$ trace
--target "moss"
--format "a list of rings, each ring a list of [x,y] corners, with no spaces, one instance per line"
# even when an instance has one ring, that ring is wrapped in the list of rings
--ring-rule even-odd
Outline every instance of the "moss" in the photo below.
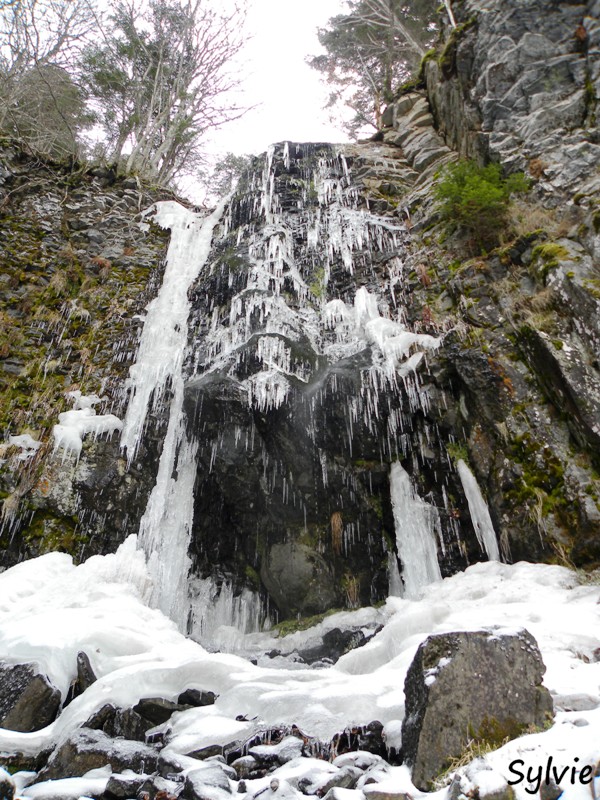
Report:
[[[321,299],[325,296],[326,290],[325,270],[322,266],[313,273],[313,278],[308,288],[312,295],[317,299]]]
[[[571,526],[574,511],[571,503],[566,494],[563,465],[547,445],[540,443],[529,432],[515,438],[509,446],[508,456],[516,463],[520,465],[522,471],[521,478],[506,494],[506,498],[514,505],[525,509],[534,522],[541,525],[544,518],[550,515],[557,515],[567,529]]]
[[[469,461],[469,457],[466,443],[448,442],[446,445],[446,451],[451,460],[454,465],[460,460],[463,460],[467,465]]]
[[[464,23],[453,28],[438,58],[438,64],[444,78],[448,79],[456,72],[456,56],[459,43],[466,32],[475,25],[476,18],[472,17]]]
[[[59,518],[46,511],[37,510],[34,514],[31,522],[22,533],[23,540],[40,555],[55,551],[65,552],[77,558],[83,545],[88,542],[88,537],[82,532],[78,530],[78,519]]]
[[[417,73],[416,81],[420,84],[424,83],[425,77],[426,65],[428,63],[436,58],[437,52],[436,48],[432,48],[424,54],[421,60]]]
[[[278,637],[283,637],[299,631],[306,630],[318,624],[328,617],[343,610],[344,609],[331,609],[324,613],[306,617],[300,617],[296,619],[288,620],[284,620],[276,624],[273,629]]]
[[[261,583],[260,578],[258,574],[254,568],[250,565],[246,564],[244,569],[244,573],[247,581],[252,587],[252,588],[256,590],[260,589]]]
[[[549,272],[558,267],[561,260],[565,260],[570,258],[569,252],[563,245],[553,242],[538,245],[532,249],[532,265],[534,265],[535,274],[545,280]]]

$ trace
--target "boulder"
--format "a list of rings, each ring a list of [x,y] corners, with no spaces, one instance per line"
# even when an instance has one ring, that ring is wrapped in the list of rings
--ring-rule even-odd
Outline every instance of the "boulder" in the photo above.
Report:
[[[158,754],[154,749],[137,741],[110,738],[102,731],[82,728],[72,735],[53,752],[45,768],[41,770],[36,779],[36,783],[68,777],[79,777],[91,770],[110,765],[114,772],[122,772],[128,769],[138,773],[152,772],[156,770]]]
[[[211,691],[188,688],[178,696],[177,703],[181,705],[200,707],[214,704],[218,695]]]
[[[155,724],[143,718],[131,708],[125,709],[117,708],[111,704],[105,704],[86,721],[82,727],[102,731],[110,737],[120,737],[142,742],[146,741],[146,731]]]
[[[227,800],[232,791],[226,774],[216,765],[214,767],[192,770],[186,776],[184,788],[180,796],[186,800]]]
[[[21,732],[31,732],[43,728],[52,722],[56,716],[60,705],[61,695],[59,691],[46,676],[40,673],[35,665],[30,663],[13,665],[0,662],[0,727]]]
[[[154,725],[159,725],[167,721],[175,711],[179,711],[186,710],[186,706],[158,697],[142,698],[133,708],[134,711]]]
[[[124,800],[136,796],[138,791],[146,779],[145,776],[129,774],[127,775],[116,774],[111,775],[106,786],[105,793],[107,800]]]
[[[528,726],[543,726],[552,716],[552,699],[542,680],[545,669],[536,641],[528,631],[522,630],[517,633],[487,630],[472,632],[459,632],[430,636],[421,644],[409,669],[405,681],[406,709],[402,732],[404,762],[412,768],[412,781],[423,792],[429,789],[431,781],[444,770],[449,760],[460,755],[470,739],[499,745],[506,737],[515,738]]]
[[[272,745],[259,745],[249,748],[248,754],[262,764],[275,764],[282,765],[302,755],[304,744],[302,740],[293,736],[287,736],[281,740],[278,744]]]

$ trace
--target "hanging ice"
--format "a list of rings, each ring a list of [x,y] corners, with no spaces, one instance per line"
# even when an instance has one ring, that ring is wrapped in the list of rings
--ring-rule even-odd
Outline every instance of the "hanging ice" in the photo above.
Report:
[[[162,285],[156,298],[149,303],[135,363],[131,368],[127,384],[130,394],[120,445],[126,450],[129,464],[134,457],[139,445],[150,403],[155,407],[161,399],[168,384],[180,378],[187,341],[187,323],[190,307],[187,290],[198,275],[208,256],[214,228],[222,214],[227,198],[212,213],[204,219],[173,201],[158,202],[145,214],[162,227],[172,230]]]
[[[203,220],[175,202],[157,203],[153,217],[161,226],[172,229],[163,284],[156,299],[149,304],[136,364],[130,370],[131,394],[121,442],[131,462],[139,443],[152,395],[154,404],[164,391],[168,382],[173,394],[169,410],[169,421],[155,484],[140,524],[139,540],[148,558],[149,571],[153,581],[152,603],[173,619],[181,629],[185,630],[189,606],[187,580],[190,565],[188,551],[193,515],[193,490],[196,466],[195,462],[196,446],[186,439],[183,411],[184,385],[182,367],[187,345],[189,304],[188,288],[207,260],[214,229],[220,218],[226,201],[224,199],[214,212]]]
[[[473,526],[480,546],[487,554],[489,559],[499,561],[500,555],[496,536],[487,505],[484,499],[475,477],[463,459],[459,459],[456,464],[458,473],[465,493]]]
[[[422,587],[441,579],[441,575],[437,555],[435,532],[435,524],[437,520],[437,510],[419,498],[411,484],[410,476],[397,461],[391,466],[390,481],[390,490],[395,526],[398,555],[402,563],[402,577],[406,597],[415,598]]]

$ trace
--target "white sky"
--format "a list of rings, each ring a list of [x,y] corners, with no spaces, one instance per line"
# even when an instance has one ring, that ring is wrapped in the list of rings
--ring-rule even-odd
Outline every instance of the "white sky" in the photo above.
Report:
[[[290,0],[249,0],[248,28],[253,37],[247,46],[246,55],[248,74],[244,82],[243,101],[249,105],[260,104],[240,120],[223,127],[216,135],[212,149],[223,154],[230,151],[240,154],[261,154],[271,143],[284,140],[301,141],[345,141],[348,135],[328,121],[328,112],[323,107],[327,99],[327,90],[320,79],[320,74],[305,64],[305,57],[322,53],[317,37],[317,28],[326,26],[328,18],[344,11],[343,0],[303,0],[297,3]]]

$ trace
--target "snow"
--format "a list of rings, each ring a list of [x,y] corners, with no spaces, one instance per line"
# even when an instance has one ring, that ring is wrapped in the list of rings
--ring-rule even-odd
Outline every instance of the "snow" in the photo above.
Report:
[[[15,435],[9,436],[8,445],[15,446],[21,449],[21,453],[17,456],[17,460],[26,461],[33,457],[42,445],[42,443],[34,439],[31,435],[26,433],[27,434]]]
[[[34,800],[45,798],[57,798],[57,800],[77,800],[82,797],[97,797],[105,791],[112,769],[109,766],[92,770],[80,777],[54,780],[44,782],[25,788],[22,792],[22,796]]]
[[[73,409],[59,414],[59,423],[53,426],[54,448],[55,453],[60,448],[63,452],[63,460],[69,455],[73,454],[79,458],[83,445],[83,438],[90,433],[96,438],[104,434],[111,435],[116,431],[122,429],[123,425],[122,421],[113,414],[98,415],[93,406],[102,400],[96,395],[83,396],[78,390],[66,394],[74,403]]]
[[[326,739],[347,726],[382,720],[389,743],[398,742],[404,703],[403,679],[419,644],[430,633],[463,630],[528,628],[538,641],[547,669],[544,682],[553,693],[563,696],[587,694],[597,707],[600,702],[600,663],[593,658],[600,641],[598,587],[580,585],[572,572],[557,566],[521,563],[515,565],[487,562],[471,566],[464,572],[421,588],[417,599],[391,597],[383,608],[344,612],[344,619],[361,625],[377,616],[384,629],[364,646],[343,656],[334,667],[322,669],[256,666],[238,655],[208,652],[198,644],[184,637],[162,612],[148,607],[152,581],[144,556],[131,536],[115,555],[96,556],[76,567],[67,554],[53,553],[22,563],[0,574],[0,655],[13,663],[34,661],[65,694],[76,673],[76,655],[81,650],[86,652],[99,679],[65,708],[56,721],[42,731],[24,734],[0,729],[0,750],[33,753],[66,737],[107,701],[125,708],[150,695],[175,699],[186,687],[210,690],[219,695],[216,704],[179,713],[169,721],[168,746],[171,752],[184,753],[204,745],[246,739],[267,726],[295,723],[304,733]],[[507,779],[510,761],[522,757],[528,765],[557,753],[566,764],[577,755],[581,765],[600,758],[600,707],[585,711],[558,711],[552,729],[517,739],[486,758],[486,764]],[[279,641],[271,633],[246,635],[252,650],[261,638],[265,651]],[[388,778],[397,789],[407,777],[394,768]],[[566,786],[565,800],[578,800],[581,786]],[[315,635],[312,631],[294,633],[296,646]],[[523,785],[516,785],[517,799],[526,800]]]

